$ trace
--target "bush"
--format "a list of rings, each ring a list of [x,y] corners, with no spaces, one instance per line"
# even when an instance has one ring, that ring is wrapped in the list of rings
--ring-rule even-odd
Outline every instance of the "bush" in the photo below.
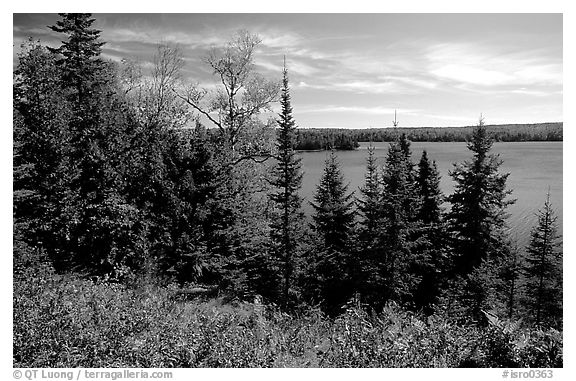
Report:
[[[161,287],[148,282],[129,285],[83,279],[77,276],[55,274],[49,266],[33,267],[22,264],[15,275],[13,300],[14,308],[14,367],[454,367],[462,366],[507,367],[562,367],[562,335],[559,331],[527,330],[515,326],[511,329],[493,325],[487,328],[459,325],[440,315],[434,315],[426,318],[390,304],[380,312],[370,312],[353,303],[335,319],[328,318],[318,309],[311,308],[297,315],[288,315],[275,307],[262,305],[257,298],[253,303],[239,302],[224,304],[220,298],[202,302],[180,302],[171,297],[178,291],[173,286]]]

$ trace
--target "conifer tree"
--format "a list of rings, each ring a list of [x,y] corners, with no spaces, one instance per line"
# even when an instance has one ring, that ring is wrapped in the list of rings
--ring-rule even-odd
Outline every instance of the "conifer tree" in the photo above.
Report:
[[[27,226],[25,233],[34,239],[34,244],[40,243],[59,271],[67,260],[67,236],[79,212],[72,207],[75,195],[70,189],[74,174],[69,161],[71,134],[69,128],[71,108],[60,87],[60,72],[56,64],[56,56],[38,43],[30,42],[22,46],[23,50],[19,55],[14,75],[14,166],[14,202],[15,222],[26,221]]]
[[[312,205],[314,209],[313,220],[313,229],[317,238],[316,252],[312,254],[314,258],[311,277],[314,278],[315,298],[320,300],[328,312],[336,312],[341,304],[346,302],[353,293],[351,280],[349,275],[355,265],[350,254],[354,220],[353,199],[353,193],[348,193],[341,169],[333,150],[326,160],[323,174],[317,188]]]
[[[428,159],[428,153],[424,150],[420,159],[416,176],[416,186],[418,197],[417,224],[417,246],[415,250],[419,252],[420,258],[417,274],[422,278],[415,296],[415,303],[418,307],[422,307],[427,312],[432,312],[432,307],[437,301],[443,281],[447,273],[447,236],[444,222],[442,218],[442,205],[444,197],[440,189],[440,177],[435,162]]]
[[[381,193],[382,193],[379,173],[378,170],[377,160],[375,156],[375,148],[371,145],[367,149],[368,153],[364,185],[360,189],[360,193],[362,197],[358,200],[358,208],[360,216],[360,221],[361,235],[366,236],[366,239],[370,239],[374,234],[377,228],[380,214],[379,209],[381,206]]]
[[[103,42],[99,41],[100,31],[91,28],[94,21],[90,14],[65,13],[51,29],[67,37],[58,48],[50,49],[59,56],[56,64],[62,74],[61,88],[74,108],[68,124],[70,133],[69,173],[72,178],[70,192],[75,197],[66,200],[71,209],[77,211],[76,222],[68,234],[74,266],[93,272],[110,274],[129,262],[137,262],[142,250],[136,250],[143,225],[140,220],[138,209],[128,203],[124,194],[126,179],[123,172],[124,165],[132,150],[129,131],[135,122],[120,97],[112,66],[104,62],[100,57]]]
[[[514,318],[515,314],[518,309],[517,302],[519,291],[519,284],[521,272],[521,260],[519,248],[515,244],[510,249],[510,253],[507,257],[503,259],[500,268],[502,283],[502,293],[507,316],[510,319]]]
[[[538,213],[538,224],[532,229],[530,242],[526,250],[524,273],[526,278],[525,288],[526,304],[534,314],[535,323],[558,327],[562,327],[562,255],[560,237],[557,232],[557,219],[550,203],[550,194],[548,193],[543,207]]]
[[[400,137],[397,141],[390,144],[382,176],[383,192],[382,200],[383,206],[383,217],[385,221],[385,233],[381,249],[380,260],[380,273],[382,277],[381,296],[383,302],[390,300],[402,302],[407,302],[411,300],[418,281],[415,272],[415,268],[420,260],[416,255],[415,248],[415,225],[417,202],[417,194],[414,180],[413,167],[410,158],[409,142]]]
[[[418,165],[417,184],[418,195],[420,199],[417,219],[425,224],[436,224],[440,222],[442,209],[441,208],[444,198],[440,189],[440,176],[435,161],[430,162],[426,150],[424,150]]]
[[[482,310],[490,310],[496,307],[502,298],[502,264],[506,262],[511,252],[507,232],[506,219],[508,215],[505,208],[515,201],[507,198],[512,192],[505,187],[508,175],[499,173],[499,168],[502,163],[498,155],[490,153],[493,142],[487,131],[481,117],[466,147],[473,153],[472,159],[461,164],[455,164],[455,169],[449,173],[456,183],[454,193],[448,197],[451,205],[447,223],[451,235],[452,259],[452,277],[459,286],[447,289],[461,317],[479,322],[485,320]]]
[[[301,198],[298,194],[302,182],[301,159],[294,150],[296,125],[292,115],[291,99],[289,90],[288,71],[284,67],[283,74],[283,84],[280,101],[281,109],[277,122],[278,126],[276,162],[274,166],[271,184],[276,190],[270,196],[277,213],[273,218],[271,225],[271,235],[279,254],[282,271],[283,284],[282,291],[282,299],[284,304],[288,303],[290,290],[292,286],[292,281],[298,244],[298,239],[300,235],[299,229],[303,216],[301,209]]]
[[[461,164],[455,164],[455,169],[449,173],[456,183],[454,193],[447,198],[452,205],[448,216],[451,230],[454,236],[455,266],[456,273],[464,275],[469,273],[486,259],[492,256],[498,256],[505,252],[506,246],[505,232],[507,215],[506,208],[515,201],[506,198],[512,193],[506,187],[506,182],[509,174],[499,174],[499,168],[502,163],[498,155],[490,153],[493,142],[484,125],[484,120],[480,118],[478,126],[474,129],[471,139],[467,144],[468,149],[473,152],[473,158]]]
[[[376,158],[374,146],[370,145],[368,148],[368,153],[364,185],[360,187],[360,192],[361,196],[357,201],[359,216],[357,252],[360,263],[360,273],[357,280],[358,287],[366,302],[370,303],[378,299],[380,282],[379,265],[379,261],[382,251],[384,232],[382,194],[382,186]]]
[[[67,35],[68,39],[62,42],[61,46],[57,48],[49,48],[52,52],[62,55],[57,64],[62,68],[63,73],[62,77],[64,85],[72,87],[76,90],[71,95],[75,98],[79,107],[84,106],[85,97],[89,96],[94,89],[93,87],[98,84],[98,74],[104,68],[104,64],[100,58],[101,48],[104,42],[99,41],[101,31],[90,28],[95,21],[89,13],[60,13],[62,19],[56,22],[56,25],[50,26],[53,31]]]

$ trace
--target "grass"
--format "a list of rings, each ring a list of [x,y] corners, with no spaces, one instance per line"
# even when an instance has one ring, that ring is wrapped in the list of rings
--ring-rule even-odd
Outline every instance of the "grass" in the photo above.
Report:
[[[441,316],[423,317],[390,304],[380,313],[370,313],[353,304],[336,319],[330,319],[314,308],[298,315],[289,315],[272,306],[243,302],[225,303],[220,299],[187,302],[174,300],[174,288],[158,286],[149,281],[131,285],[87,280],[75,275],[57,275],[47,266],[15,267],[13,302],[14,306],[13,367],[318,367],[562,367],[562,333],[553,330],[525,329],[501,322],[485,328],[458,325]]]

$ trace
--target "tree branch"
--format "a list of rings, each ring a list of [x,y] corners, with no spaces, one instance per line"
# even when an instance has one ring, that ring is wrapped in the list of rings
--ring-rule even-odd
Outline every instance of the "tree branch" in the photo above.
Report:
[[[172,89],[176,96],[178,97],[194,108],[196,110],[205,116],[222,131],[224,131],[224,129],[221,124],[221,123],[215,120],[209,113],[205,111],[196,104],[195,103],[191,101],[189,96],[184,96],[180,94],[174,89]]]

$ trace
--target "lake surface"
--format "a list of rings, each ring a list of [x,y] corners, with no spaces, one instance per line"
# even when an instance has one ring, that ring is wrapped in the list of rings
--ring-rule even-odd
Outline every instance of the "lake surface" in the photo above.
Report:
[[[537,222],[536,212],[543,206],[548,189],[550,189],[552,206],[558,218],[559,233],[562,234],[562,181],[563,177],[562,142],[508,142],[493,144],[492,152],[500,155],[503,163],[500,167],[500,173],[510,173],[507,184],[509,189],[513,190],[511,197],[518,200],[508,210],[511,215],[508,221],[512,236],[517,238],[522,249],[529,241],[530,230]],[[418,163],[423,150],[427,151],[429,159],[435,161],[441,176],[441,189],[447,195],[453,193],[454,183],[448,173],[453,167],[453,163],[460,163],[471,158],[471,153],[463,142],[412,142],[412,162]],[[345,179],[349,184],[349,191],[353,191],[359,196],[358,188],[363,184],[364,180],[368,143],[361,143],[360,149],[353,151],[338,151],[337,154]],[[318,183],[323,171],[325,159],[330,152],[305,152],[301,153],[304,173],[301,195],[306,199],[303,206],[307,214],[311,213],[312,209],[308,202],[312,200]],[[389,144],[384,142],[374,142],[375,152],[379,165],[383,165]]]

